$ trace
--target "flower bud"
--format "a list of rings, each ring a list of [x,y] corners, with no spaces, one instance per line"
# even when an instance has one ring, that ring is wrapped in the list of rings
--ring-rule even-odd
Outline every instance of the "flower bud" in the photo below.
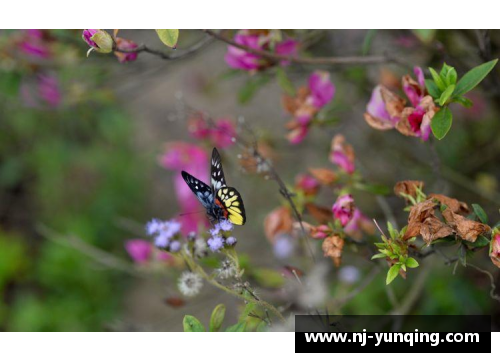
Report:
[[[492,239],[490,249],[490,253],[489,255],[493,263],[499,268],[500,268],[500,232],[496,231],[498,232],[494,232],[494,235]]]
[[[114,44],[113,38],[106,31],[98,29],[84,29],[82,36],[83,40],[91,47],[87,55],[93,50],[102,53],[108,53],[112,52]]]

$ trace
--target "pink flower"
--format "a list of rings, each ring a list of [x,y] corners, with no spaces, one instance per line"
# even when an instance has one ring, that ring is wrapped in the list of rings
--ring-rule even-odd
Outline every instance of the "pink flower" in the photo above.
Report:
[[[198,146],[183,142],[174,142],[166,145],[166,149],[163,155],[160,156],[159,162],[161,166],[167,169],[175,171],[174,184],[177,197],[181,212],[188,214],[178,218],[182,225],[182,232],[186,235],[192,231],[198,231],[199,224],[208,225],[204,212],[196,212],[201,211],[199,203],[195,196],[191,191],[182,178],[180,171],[184,170],[203,181],[209,184],[206,179],[209,174],[208,165],[209,165],[208,154],[204,149]]]
[[[495,229],[493,238],[491,242],[490,253],[489,255],[493,263],[499,268],[500,268],[500,232],[496,229]]]
[[[250,71],[258,71],[273,65],[267,60],[257,55],[236,47],[234,46],[229,46],[225,58],[226,63],[232,68]],[[235,35],[234,40],[237,44],[245,46],[257,50],[264,51],[270,51],[271,41],[269,33],[270,32],[254,30],[241,30]],[[275,53],[282,55],[295,55],[298,47],[298,43],[292,39],[288,39],[275,44]],[[286,65],[286,61],[281,64]]]
[[[426,94],[425,80],[422,69],[419,67],[414,67],[414,72],[417,78],[417,83],[408,75],[404,76],[402,81],[403,85],[403,90],[410,101],[415,107],[419,104],[422,99]]]
[[[197,113],[188,119],[188,131],[191,136],[196,139],[203,140],[209,138],[212,132],[207,122],[202,114]]]
[[[320,185],[318,181],[312,176],[308,174],[299,174],[295,179],[295,184],[296,188],[301,190],[307,195],[315,195],[318,191],[320,187]]]
[[[45,101],[50,107],[57,107],[61,102],[62,97],[60,92],[58,80],[54,76],[44,75],[40,74],[38,82],[38,91],[41,99]]]
[[[374,226],[372,221],[367,217],[357,208],[355,208],[352,219],[349,222],[344,228],[344,232],[348,235],[356,239],[362,239],[362,232],[371,234],[374,230]]]
[[[396,96],[386,88],[383,86],[379,85],[374,88],[369,102],[366,107],[365,120],[373,127],[380,130],[385,130],[394,128],[396,124],[399,120],[398,116],[394,114],[390,115],[387,109],[387,103],[390,98],[393,102],[400,99],[402,104],[398,107],[401,111],[404,106],[403,100]]]
[[[136,43],[131,40],[129,40],[122,38],[117,38],[115,39],[118,50],[119,49],[126,50],[133,50],[137,48],[138,46]],[[127,53],[115,51],[114,53],[117,57],[120,63],[124,63],[136,60],[138,55],[137,53]]]
[[[332,231],[329,226],[325,225],[320,225],[316,227],[313,227],[310,232],[311,237],[317,239],[324,239],[329,236],[332,232]]]
[[[225,149],[234,144],[234,139],[236,136],[236,129],[233,122],[228,119],[220,119],[215,122],[215,129],[213,129],[211,137],[214,144],[217,148]]]
[[[326,105],[333,99],[335,92],[335,86],[331,83],[330,79],[330,75],[328,72],[320,71],[315,71],[309,78],[308,84],[311,92],[310,98],[313,106],[319,109],[324,107]]]
[[[98,45],[91,39],[95,34],[99,32],[99,29],[84,29],[82,35],[83,40],[91,47],[94,48],[98,48]]]
[[[355,164],[354,166],[355,156],[354,151],[352,146],[346,142],[345,137],[339,134],[332,139],[330,157],[330,161],[338,166],[350,175],[355,171]]]
[[[152,244],[147,241],[139,239],[130,240],[125,243],[125,248],[127,252],[135,263],[142,264],[147,263],[150,259],[152,252]]]
[[[24,30],[24,40],[20,43],[19,47],[21,51],[28,55],[33,57],[45,59],[50,57],[51,53],[47,42],[44,38],[44,34],[42,30],[36,29]]]
[[[339,220],[343,227],[347,225],[354,215],[354,202],[353,198],[350,194],[346,194],[338,197],[332,208],[333,215],[334,219]]]

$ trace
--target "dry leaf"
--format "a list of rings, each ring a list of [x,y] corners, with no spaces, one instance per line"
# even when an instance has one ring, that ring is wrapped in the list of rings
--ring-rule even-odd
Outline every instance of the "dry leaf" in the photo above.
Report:
[[[364,118],[365,120],[372,128],[383,131],[389,130],[394,128],[394,126],[391,122],[385,121],[377,117],[372,116],[370,113],[366,112],[364,114]]]
[[[464,202],[462,202],[456,199],[448,197],[444,195],[438,194],[429,194],[427,199],[435,199],[439,201],[440,203],[445,205],[454,213],[458,214],[465,215],[469,214],[470,211],[468,205]]]
[[[405,100],[389,90],[385,87],[381,85],[380,92],[381,90],[381,95],[386,107],[386,109],[391,119],[400,117],[403,110],[406,102]]]
[[[284,206],[275,209],[269,213],[266,217],[264,221],[264,231],[266,236],[271,243],[274,243],[275,236],[282,233],[291,233],[293,225],[293,220],[290,209]]]
[[[342,250],[344,246],[344,240],[337,235],[332,236],[328,237],[323,241],[322,248],[325,257],[330,257],[333,261],[336,266],[339,267],[341,263]]]
[[[435,216],[431,216],[423,221],[421,228],[420,233],[424,241],[428,244],[435,240],[447,237],[448,236],[453,235],[454,231],[451,227],[445,224]]]
[[[431,200],[426,200],[415,205],[411,208],[408,220],[408,227],[403,239],[407,240],[413,237],[420,235],[422,224],[426,219],[434,215],[434,209],[437,205]]]
[[[318,180],[321,184],[326,185],[330,185],[334,183],[337,179],[337,176],[335,172],[329,169],[325,168],[311,168],[308,170],[311,175]]]
[[[419,188],[422,190],[424,186],[424,182],[422,181],[408,180],[404,181],[397,182],[394,188],[394,193],[398,196],[402,196],[399,194],[403,193],[407,194],[413,197],[414,198],[416,198],[417,194],[416,190]]]
[[[308,212],[318,223],[323,224],[327,224],[327,223],[332,221],[333,219],[333,214],[330,208],[328,208],[321,206],[316,205],[312,203],[307,203],[306,202],[305,207]]]
[[[478,236],[487,233],[492,229],[489,226],[476,221],[470,220],[461,215],[452,212],[451,208],[447,208],[442,214],[450,226],[454,228],[458,236],[462,239],[471,242],[475,242]]]

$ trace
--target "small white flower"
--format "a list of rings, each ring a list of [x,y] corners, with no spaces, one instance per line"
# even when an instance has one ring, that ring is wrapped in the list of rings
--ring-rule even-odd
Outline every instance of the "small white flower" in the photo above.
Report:
[[[181,293],[186,296],[192,297],[198,294],[203,286],[203,282],[201,276],[192,272],[186,271],[183,272],[178,281],[178,287]]]
[[[203,238],[198,238],[195,240],[194,247],[194,253],[195,257],[200,258],[206,257],[208,254],[208,246],[206,242]]]
[[[217,269],[218,276],[222,279],[227,279],[232,277],[236,275],[237,272],[236,267],[230,260],[227,259],[222,262],[221,267],[222,268]]]

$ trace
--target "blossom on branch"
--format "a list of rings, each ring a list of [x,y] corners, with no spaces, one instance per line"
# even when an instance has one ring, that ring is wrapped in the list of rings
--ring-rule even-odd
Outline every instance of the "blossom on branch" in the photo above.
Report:
[[[354,215],[355,206],[354,205],[354,198],[349,194],[339,196],[335,203],[333,205],[332,210],[334,219],[339,220],[341,225],[344,227],[350,222]]]
[[[133,50],[137,48],[138,46],[136,43],[131,40],[129,40],[122,38],[116,38],[116,44],[118,49],[127,50]],[[134,61],[137,59],[138,53],[134,52],[127,53],[116,51],[114,53],[120,63],[124,63]]]

